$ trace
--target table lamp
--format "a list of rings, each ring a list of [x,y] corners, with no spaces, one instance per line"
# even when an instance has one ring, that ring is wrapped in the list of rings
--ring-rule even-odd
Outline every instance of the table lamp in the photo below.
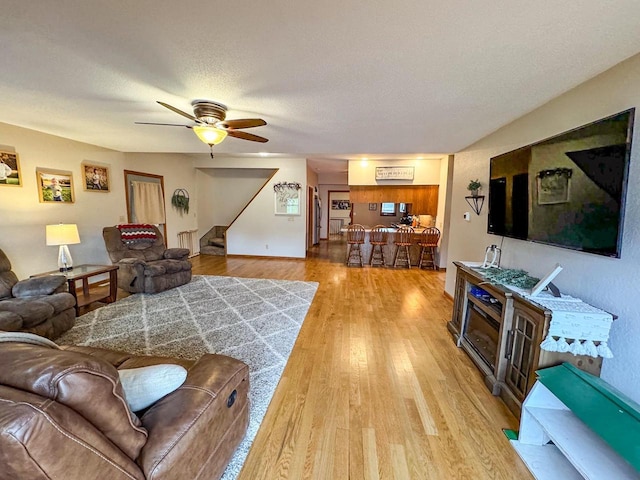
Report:
[[[67,245],[72,244],[79,244],[80,240],[78,230],[76,224],[58,224],[56,225],[46,225],[46,245],[51,246],[59,245],[58,266],[60,271],[63,272],[73,269],[73,262]]]

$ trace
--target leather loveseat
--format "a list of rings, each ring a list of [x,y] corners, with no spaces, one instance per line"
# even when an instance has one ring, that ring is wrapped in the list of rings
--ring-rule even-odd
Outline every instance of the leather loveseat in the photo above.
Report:
[[[206,354],[196,361],[162,357],[138,356],[97,348],[72,346],[55,348],[9,340],[0,343],[0,479],[129,480],[155,479],[160,480],[199,480],[220,478],[248,426],[248,367],[240,361],[225,356]],[[179,364],[187,369],[186,381],[179,388],[136,415],[127,406],[117,370],[167,363]]]
[[[28,332],[54,339],[69,329],[74,325],[76,313],[74,308],[76,301],[72,294],[67,292],[66,279],[63,275],[51,275],[31,278],[19,281],[16,275],[11,269],[11,264],[4,252],[0,249],[0,330]]]

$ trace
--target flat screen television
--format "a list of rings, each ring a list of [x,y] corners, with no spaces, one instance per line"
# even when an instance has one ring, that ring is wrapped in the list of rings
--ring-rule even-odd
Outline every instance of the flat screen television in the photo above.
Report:
[[[490,158],[488,233],[619,258],[621,245],[623,220],[635,109],[633,108],[536,143]]]

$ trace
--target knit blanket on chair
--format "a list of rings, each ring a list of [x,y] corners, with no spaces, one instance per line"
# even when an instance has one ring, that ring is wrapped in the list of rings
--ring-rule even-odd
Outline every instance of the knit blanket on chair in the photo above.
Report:
[[[129,245],[143,243],[154,243],[157,238],[156,232],[154,226],[150,224],[123,224],[115,226],[120,230],[122,240],[125,244]]]

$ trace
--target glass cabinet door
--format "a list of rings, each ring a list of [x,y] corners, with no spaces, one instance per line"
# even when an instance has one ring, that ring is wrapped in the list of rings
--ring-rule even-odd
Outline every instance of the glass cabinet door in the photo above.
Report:
[[[521,310],[514,308],[514,313],[513,326],[508,335],[510,335],[507,354],[507,363],[505,383],[520,400],[524,400],[527,392],[530,379],[530,376],[534,374],[535,368],[533,364],[536,345],[538,323]]]

